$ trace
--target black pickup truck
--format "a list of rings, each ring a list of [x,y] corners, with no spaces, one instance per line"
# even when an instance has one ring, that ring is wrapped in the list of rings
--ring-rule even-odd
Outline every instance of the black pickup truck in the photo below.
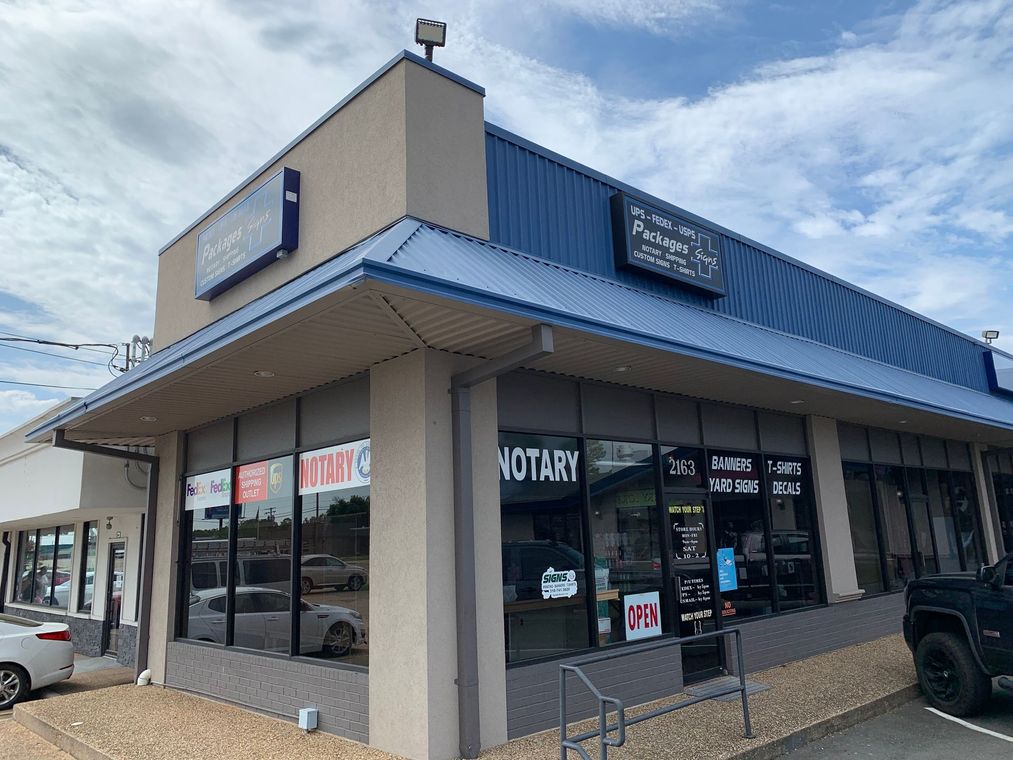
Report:
[[[913,654],[921,688],[932,705],[949,714],[966,717],[980,711],[991,696],[993,677],[1013,674],[1013,552],[993,566],[983,566],[976,572],[933,575],[911,581],[905,589],[906,611],[903,623],[905,639]],[[1001,687],[1013,690],[1013,680],[1004,677],[998,680]]]

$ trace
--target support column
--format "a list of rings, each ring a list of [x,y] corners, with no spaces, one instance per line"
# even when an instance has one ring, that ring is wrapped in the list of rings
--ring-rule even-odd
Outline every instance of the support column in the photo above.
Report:
[[[179,476],[182,471],[183,433],[170,433],[156,439],[155,455],[159,457],[159,475],[157,485],[157,511],[155,519],[153,545],[144,547],[145,557],[150,551],[152,567],[157,569],[152,576],[149,604],[151,612],[148,627],[148,653],[147,666],[152,672],[152,683],[165,684],[165,676],[167,643],[175,633],[178,543],[178,515],[180,507]],[[138,636],[144,635],[139,629]]]
[[[832,603],[857,599],[865,593],[858,587],[852,538],[845,491],[842,463],[836,420],[824,417],[807,416],[807,431],[810,444],[815,496],[821,542],[821,548],[828,600]]]
[[[505,646],[503,615],[502,542],[501,515],[497,450],[498,441],[497,382],[494,378],[472,388],[471,404],[473,457],[473,482],[477,568],[476,586],[477,604],[479,676],[479,692],[481,743],[483,750],[507,742],[507,726]]]
[[[453,368],[451,356],[426,349],[374,366],[370,378],[371,496],[370,513],[370,640],[369,735],[372,746],[415,760],[449,760],[458,756],[458,732],[454,541],[450,376]]]

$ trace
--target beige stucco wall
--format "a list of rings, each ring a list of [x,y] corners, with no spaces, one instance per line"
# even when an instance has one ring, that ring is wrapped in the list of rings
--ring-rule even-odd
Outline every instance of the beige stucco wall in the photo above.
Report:
[[[836,419],[809,415],[807,419],[807,432],[810,445],[817,513],[825,578],[830,602],[846,601],[861,596],[864,591],[858,588],[849,516],[845,491],[841,454]]]
[[[489,380],[473,388],[471,395],[473,471],[473,498],[475,521],[476,584],[479,668],[479,697],[481,745],[483,749],[507,742],[507,715],[502,563],[501,514],[497,449],[498,443],[498,421],[496,380]]]
[[[373,367],[370,378],[371,494],[370,503],[370,671],[369,732],[371,745],[416,760],[448,760],[457,756],[458,720],[456,685],[456,639],[453,500],[449,382],[452,356],[428,350],[420,350]]]
[[[148,666],[152,672],[152,682],[165,684],[166,643],[172,638],[175,625],[175,597],[177,562],[178,523],[176,518],[180,502],[179,485],[182,468],[183,437],[181,433],[172,433],[160,437],[156,440],[155,453],[160,461],[154,543],[152,547],[154,568],[150,597],[150,612]]]
[[[154,343],[158,351],[314,267],[407,214],[484,238],[488,237],[483,99],[480,94],[412,61],[402,60],[363,90],[159,256]],[[284,166],[301,171],[299,248],[286,259],[276,261],[208,302],[194,299],[194,273],[197,235]]]

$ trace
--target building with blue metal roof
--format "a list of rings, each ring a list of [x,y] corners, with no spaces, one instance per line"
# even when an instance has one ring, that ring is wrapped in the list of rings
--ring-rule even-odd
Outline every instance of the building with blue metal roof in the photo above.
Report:
[[[931,572],[972,570],[1013,550],[1013,358],[967,336],[484,121],[483,88],[405,51],[394,58],[160,251],[154,352],[150,359],[38,426],[28,439],[114,456],[135,445],[153,448],[136,661],[155,681],[291,718],[307,706],[319,710],[319,727],[413,759],[476,757],[479,750],[558,724],[558,665],[591,653],[628,651],[621,668],[602,668],[599,685],[633,705],[675,693],[683,686],[739,667],[716,641],[679,646],[678,638],[742,627],[745,669],[753,671],[900,631],[905,582]],[[674,646],[641,653],[636,642],[669,639]],[[594,707],[576,702],[574,719]]]

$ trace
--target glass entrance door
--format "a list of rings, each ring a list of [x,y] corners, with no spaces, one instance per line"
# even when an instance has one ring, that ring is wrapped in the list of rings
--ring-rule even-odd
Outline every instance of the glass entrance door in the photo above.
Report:
[[[668,526],[672,591],[676,604],[676,628],[680,638],[714,631],[717,627],[716,596],[714,592],[713,541],[711,535],[709,499],[699,495],[687,496],[666,490],[664,507]],[[709,677],[719,671],[723,665],[722,649],[716,640],[682,646],[682,654],[684,681],[690,682]]]
[[[122,596],[125,574],[125,542],[114,542],[109,545],[106,586],[105,613],[105,629],[103,655],[117,655],[119,650]]]

